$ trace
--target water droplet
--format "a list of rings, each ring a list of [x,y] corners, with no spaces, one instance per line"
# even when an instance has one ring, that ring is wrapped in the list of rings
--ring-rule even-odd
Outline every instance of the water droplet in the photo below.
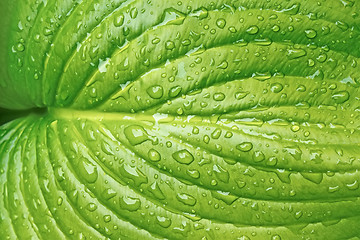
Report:
[[[165,48],[168,50],[173,50],[175,47],[175,43],[174,42],[169,40],[169,42],[168,40],[165,44]]]
[[[135,7],[131,9],[130,12],[130,16],[133,20],[134,19],[137,17],[138,13],[138,9]]]
[[[121,208],[132,212],[135,211],[137,211],[141,206],[141,201],[137,198],[130,197],[126,196],[123,197],[119,199],[119,203]]]
[[[211,135],[213,139],[217,139],[221,136],[222,130],[220,128],[216,128]]]
[[[323,175],[322,173],[318,173],[304,172],[300,172],[301,175],[306,179],[317,184],[320,184],[321,183],[323,179]]]
[[[144,184],[148,182],[148,180],[146,176],[136,167],[133,167],[127,164],[123,164],[119,169],[119,173],[123,176],[127,178],[132,180],[136,186],[139,186],[144,183]]]
[[[192,196],[188,194],[184,193],[178,193],[176,197],[178,200],[179,201],[186,205],[193,206],[196,204],[196,199]]]
[[[228,183],[229,181],[229,172],[225,169],[218,165],[214,165],[213,167],[213,171],[214,171],[216,176],[221,182]]]
[[[107,223],[111,221],[111,216],[109,215],[104,215],[103,219],[105,223]]]
[[[57,201],[57,205],[60,206],[61,206],[63,202],[63,198],[61,197],[59,197]]]
[[[176,87],[172,87],[169,91],[169,97],[174,98],[176,97],[181,93],[182,89],[180,86],[174,86]]]
[[[108,188],[104,190],[101,195],[102,195],[102,198],[106,199],[104,200],[109,200],[117,195],[117,191],[116,193],[113,189],[110,188]]]
[[[16,50],[16,51],[21,52],[23,52],[25,49],[25,47],[23,43],[19,43],[15,46]]]
[[[225,94],[218,92],[220,93],[215,93],[213,97],[214,100],[217,101],[223,101],[225,98]]]
[[[258,26],[254,25],[252,26],[250,26],[246,31],[248,34],[253,35],[258,33],[259,31],[259,30]]]
[[[161,160],[161,156],[159,152],[154,149],[150,149],[148,152],[148,156],[151,161],[156,162],[157,162]]]
[[[236,92],[235,94],[235,98],[238,100],[240,100],[246,97],[250,92]]]
[[[267,160],[266,164],[269,166],[276,166],[276,165],[278,161],[279,160],[275,157],[271,157]]]
[[[117,14],[114,18],[113,23],[115,27],[119,27],[123,25],[124,21],[124,15],[121,13]]]
[[[87,210],[91,212],[93,212],[97,209],[97,205],[93,203],[89,203],[86,207]]]
[[[211,191],[211,195],[215,198],[216,198],[224,202],[228,205],[230,205],[238,199],[239,198],[235,196],[230,194],[229,192],[215,191]]]
[[[125,128],[124,132],[126,137],[130,143],[130,144],[134,146],[142,143],[148,140],[149,140],[148,134],[142,126],[134,125],[126,128]]]
[[[152,193],[153,196],[160,200],[164,200],[165,198],[165,197],[161,189],[160,188],[159,184],[155,181],[153,184],[148,187],[148,191]]]
[[[289,49],[287,55],[290,60],[296,59],[307,55],[307,52],[303,49]]]
[[[355,190],[359,189],[359,183],[356,179],[353,183],[347,184],[346,185],[349,190]]]
[[[182,164],[184,164],[188,165],[194,161],[194,157],[193,156],[188,150],[184,149],[179,151],[178,151],[172,154],[172,157],[178,162]]]
[[[341,104],[349,100],[350,96],[350,95],[348,91],[339,91],[341,92],[336,92],[332,97],[332,98],[337,104]]]
[[[300,160],[301,158],[302,152],[298,146],[289,146],[284,148],[284,151],[288,153],[296,160]]]
[[[309,30],[305,30],[306,37],[310,39],[312,39],[316,37],[317,36],[317,32],[316,31],[312,29],[307,29]]]
[[[154,85],[156,86],[152,86],[147,89],[147,92],[150,97],[154,99],[160,99],[163,95],[163,87],[162,87],[158,85]]]
[[[272,84],[271,84],[270,88],[273,93],[278,93],[282,91],[283,89],[283,85],[279,83],[274,83]]]
[[[292,124],[291,129],[293,132],[298,132],[300,130],[300,126],[298,125],[293,125]]]
[[[216,25],[221,29],[223,29],[226,25],[226,20],[222,18],[220,18],[216,21]]]
[[[253,157],[254,162],[260,162],[264,160],[265,160],[265,155],[260,151],[255,151],[253,154],[252,159]]]
[[[298,3],[294,4],[289,8],[284,9],[278,12],[282,12],[290,15],[296,15],[299,11],[301,5],[299,4],[301,3]]]
[[[162,227],[167,228],[171,225],[171,219],[167,218],[168,217],[157,216],[156,221],[157,219],[157,223]]]
[[[281,240],[281,237],[278,235],[276,234],[272,236],[271,240]]]
[[[193,178],[196,179],[200,178],[200,172],[198,170],[192,169],[194,170],[188,170],[186,171],[187,175],[188,175]]]
[[[97,167],[85,158],[82,158],[79,163],[78,168],[79,174],[89,183],[95,183],[98,177],[98,174]]]
[[[237,145],[236,148],[241,151],[244,152],[248,152],[253,148],[253,144],[250,142],[244,142],[242,143]]]
[[[156,37],[156,39],[155,37],[152,41],[153,44],[158,44],[161,40],[160,39]]]
[[[226,69],[228,66],[228,62],[225,60],[223,61],[216,67],[222,69]]]
[[[104,141],[102,141],[101,146],[102,151],[106,154],[112,156],[114,155],[114,152],[112,150],[110,145]]]
[[[344,22],[340,21],[336,21],[336,23],[335,23],[337,27],[338,27],[342,30],[344,31],[348,30],[349,27],[348,24],[347,24]]]

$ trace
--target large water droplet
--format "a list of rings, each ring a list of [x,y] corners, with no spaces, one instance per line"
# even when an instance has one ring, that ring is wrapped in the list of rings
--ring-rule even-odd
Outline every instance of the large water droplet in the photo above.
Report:
[[[160,99],[163,95],[163,87],[162,87],[158,85],[154,85],[156,86],[149,87],[147,90],[148,95],[152,98],[155,99]]]
[[[244,152],[248,152],[253,148],[253,144],[250,142],[244,142],[242,143],[237,145],[236,148],[241,151]]]
[[[179,201],[186,205],[193,206],[196,204],[196,199],[192,196],[188,194],[184,193],[178,193],[176,197]]]
[[[167,228],[171,225],[171,219],[167,218],[168,217],[157,216],[156,221],[157,219],[157,223],[162,227]]]
[[[79,163],[78,168],[79,174],[89,183],[93,183],[97,181],[98,175],[97,167],[88,160],[84,158],[82,158]]]
[[[248,34],[253,35],[258,33],[259,31],[259,30],[258,26],[254,25],[254,26],[249,27],[246,31]]]
[[[222,18],[220,18],[216,21],[216,25],[220,28],[223,29],[226,25],[226,20]]]
[[[350,96],[349,92],[347,91],[339,91],[341,92],[336,92],[332,97],[332,98],[336,103],[341,104],[349,100]]]
[[[296,59],[307,55],[307,52],[303,49],[289,49],[287,55],[290,61],[291,60]]]
[[[161,160],[161,156],[159,152],[154,149],[150,149],[148,152],[148,156],[151,161],[156,162]]]
[[[235,196],[230,194],[229,192],[216,191],[212,191],[211,193],[213,197],[218,199],[224,202],[228,205],[230,205],[238,199],[239,198]]]
[[[130,143],[130,144],[134,146],[142,143],[148,140],[149,140],[148,134],[142,126],[134,125],[133,125],[126,128],[125,128],[124,132],[126,137]]]
[[[229,172],[225,169],[218,165],[214,165],[213,167],[213,171],[214,171],[217,178],[221,181],[225,183],[228,183],[229,181]]]
[[[161,189],[160,188],[159,184],[155,181],[153,184],[148,187],[148,191],[152,193],[156,198],[160,200],[164,200],[165,198],[165,197]]]
[[[137,198],[135,198],[126,196],[119,199],[119,203],[121,208],[132,212],[133,211],[137,211],[141,206],[141,201]]]
[[[188,150],[184,149],[179,151],[178,151],[172,154],[172,157],[178,162],[182,164],[187,164],[187,165],[193,162],[194,161],[194,157],[193,156]]]
[[[131,166],[127,164],[123,164],[119,169],[119,173],[123,176],[127,178],[132,180],[136,186],[139,186],[144,183],[147,183],[148,181],[147,177],[136,167],[131,167]]]

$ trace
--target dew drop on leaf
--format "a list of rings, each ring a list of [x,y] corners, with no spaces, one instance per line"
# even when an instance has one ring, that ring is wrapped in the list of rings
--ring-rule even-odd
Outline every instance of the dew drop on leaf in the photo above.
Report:
[[[253,148],[253,144],[250,142],[244,142],[242,143],[237,145],[236,148],[241,151],[244,152],[248,152]]]
[[[161,227],[168,228],[171,224],[171,219],[167,218],[168,217],[157,216],[156,218],[157,222]]]
[[[184,164],[188,165],[194,161],[194,157],[193,156],[188,150],[184,149],[179,151],[178,151],[172,154],[172,157],[178,162],[182,164]]]
[[[178,193],[176,196],[177,200],[186,205],[193,206],[195,205],[197,201],[196,200],[194,197],[188,194],[184,193]]]
[[[163,91],[164,93],[163,87],[162,87],[158,85],[154,85],[156,86],[152,86],[147,89],[147,92],[150,97],[154,99],[160,99],[163,95]]]
[[[147,133],[143,127],[137,125],[133,125],[126,128],[125,128],[124,132],[126,137],[130,143],[130,144],[134,146],[142,143],[150,139]]]
[[[130,197],[126,196],[119,198],[119,203],[121,208],[131,212],[136,211],[141,207],[141,201],[137,198]]]
[[[150,149],[148,152],[148,157],[151,161],[156,162],[157,162],[161,160],[161,156],[159,152],[154,149]]]

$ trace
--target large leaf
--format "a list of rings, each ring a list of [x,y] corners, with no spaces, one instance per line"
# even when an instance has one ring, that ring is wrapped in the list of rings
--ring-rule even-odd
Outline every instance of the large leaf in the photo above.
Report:
[[[103,0],[83,1],[59,0],[37,1],[0,3],[0,10],[5,24],[1,25],[2,38],[0,42],[0,107],[18,111],[0,110],[1,123],[15,119],[0,126],[0,239],[260,239],[354,239],[360,237],[360,172],[360,99],[358,62],[360,57],[360,6],[357,2],[333,0],[323,1],[262,0],[256,1],[183,1]]]

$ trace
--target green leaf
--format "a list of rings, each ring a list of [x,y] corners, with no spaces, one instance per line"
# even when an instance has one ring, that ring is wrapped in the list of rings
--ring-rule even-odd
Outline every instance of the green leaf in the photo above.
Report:
[[[355,239],[359,237],[360,207],[360,99],[358,62],[360,57],[359,5],[354,1],[264,1],[180,1],[106,0],[84,1],[58,0],[38,1],[32,0],[25,3],[0,4],[3,23],[0,28],[4,36],[0,42],[0,142],[0,236],[7,239],[314,239]]]

